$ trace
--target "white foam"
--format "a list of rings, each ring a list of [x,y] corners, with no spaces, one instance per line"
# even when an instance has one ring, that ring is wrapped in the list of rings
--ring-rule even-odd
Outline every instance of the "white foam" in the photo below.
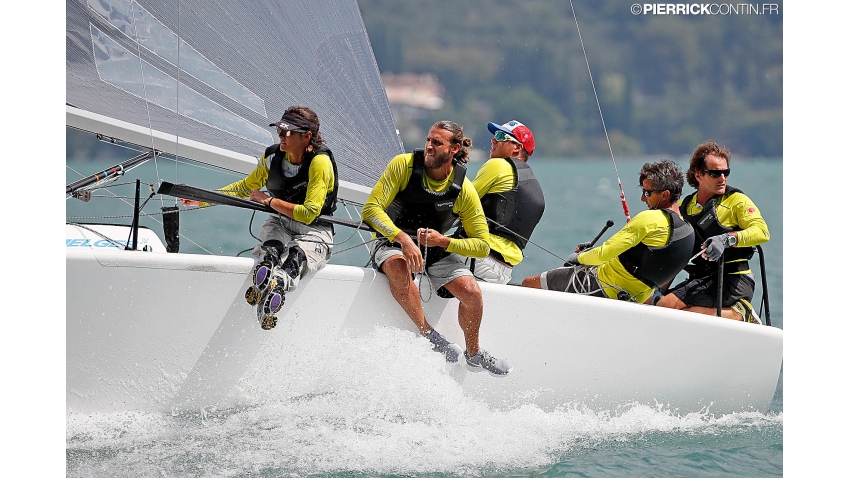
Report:
[[[728,428],[782,425],[782,414],[741,413],[715,417],[709,411],[679,415],[658,405],[626,404],[615,410],[595,411],[578,404],[547,412],[530,403],[499,411],[466,395],[451,376],[442,356],[430,350],[428,341],[411,332],[388,328],[378,328],[365,338],[341,337],[319,350],[302,351],[297,355],[270,339],[240,383],[240,406],[230,409],[181,412],[174,415],[143,413],[69,415],[67,425],[68,475],[86,474],[109,470],[110,474],[149,475],[162,473],[228,475],[236,472],[274,470],[276,474],[329,473],[347,471],[368,473],[447,473],[471,476],[521,469],[533,469],[556,463],[563,454],[649,433],[714,433]]]

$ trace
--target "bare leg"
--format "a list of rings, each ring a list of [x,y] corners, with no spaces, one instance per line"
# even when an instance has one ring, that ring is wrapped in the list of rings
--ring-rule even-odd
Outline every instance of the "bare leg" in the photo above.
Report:
[[[426,321],[422,307],[419,293],[411,277],[411,273],[403,256],[394,256],[389,258],[382,264],[381,268],[389,280],[390,289],[394,298],[399,304],[417,327],[423,336],[430,332],[432,328]]]
[[[483,299],[481,291],[476,280],[471,276],[463,276],[452,281],[445,285],[445,288],[455,296],[460,302],[458,310],[458,322],[465,335],[465,341],[467,353],[471,356],[476,354],[479,349],[479,332],[483,314]]]
[[[541,283],[540,274],[535,276],[527,277],[522,282],[522,287],[525,287],[541,289]]]
[[[659,300],[657,306],[670,308],[692,312],[699,313],[706,315],[716,316],[716,308],[712,307],[707,307],[697,306],[687,307],[685,303],[675,295],[671,293],[666,295]],[[733,320],[743,321],[743,317],[738,313],[729,308],[723,308],[721,311],[721,317]]]

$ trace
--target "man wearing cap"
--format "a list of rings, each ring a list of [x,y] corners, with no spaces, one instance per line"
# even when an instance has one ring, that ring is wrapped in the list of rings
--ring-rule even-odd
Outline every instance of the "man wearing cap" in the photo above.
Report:
[[[523,260],[523,250],[544,212],[545,202],[541,186],[527,162],[535,147],[535,141],[531,130],[520,122],[513,120],[501,125],[488,122],[488,130],[494,135],[491,141],[490,159],[483,165],[472,182],[480,198],[489,229],[490,254],[483,259],[467,258],[466,261],[477,280],[507,285],[511,278],[512,268]],[[461,229],[458,234],[464,235]]]
[[[257,307],[258,320],[265,331],[276,326],[276,315],[285,301],[284,294],[294,289],[301,278],[324,267],[330,258],[333,240],[332,225],[314,222],[319,215],[331,215],[335,209],[338,190],[338,174],[332,152],[326,147],[319,129],[319,118],[313,110],[304,106],[292,106],[286,110],[279,122],[269,124],[275,126],[280,142],[268,147],[260,158],[256,169],[243,179],[221,188],[221,192],[243,198],[247,197],[274,210],[262,225],[259,244],[253,250],[255,265],[252,272],[252,284],[246,292],[246,302]],[[206,203],[183,199],[184,205],[206,206]],[[265,186],[269,194],[259,190]]]

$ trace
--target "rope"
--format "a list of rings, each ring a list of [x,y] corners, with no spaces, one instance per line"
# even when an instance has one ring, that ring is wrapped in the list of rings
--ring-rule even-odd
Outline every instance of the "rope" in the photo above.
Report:
[[[423,257],[423,268],[422,272],[418,274],[420,277],[418,288],[420,298],[423,303],[428,303],[432,297],[432,293],[431,280],[427,272],[428,239],[428,233],[429,229],[425,227],[425,247]],[[428,292],[429,292],[428,299],[423,299],[422,288],[423,278],[427,278],[429,283]],[[417,245],[421,251],[422,246],[419,240],[419,235],[417,230]]]
[[[630,222],[630,215],[627,201],[626,200],[622,183],[620,179],[609,136],[602,111],[596,88],[594,83],[588,58],[582,39],[578,22],[572,0],[570,0],[570,4],[573,14],[580,42],[586,64],[601,120],[606,140],[615,170],[620,191],[620,197],[624,213],[626,217],[626,221]]]

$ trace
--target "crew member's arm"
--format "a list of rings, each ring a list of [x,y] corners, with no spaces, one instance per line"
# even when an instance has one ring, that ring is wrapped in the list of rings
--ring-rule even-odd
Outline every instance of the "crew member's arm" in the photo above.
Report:
[[[651,214],[645,214],[654,211],[643,211],[638,214],[619,231],[601,245],[583,252],[578,255],[578,262],[581,264],[592,265],[601,265],[617,257],[622,253],[640,243],[647,235],[656,230],[656,221],[652,220]],[[659,210],[654,212],[662,213]]]
[[[399,155],[391,160],[373,188],[361,212],[362,219],[382,235],[395,243],[398,234],[404,234],[390,219],[386,212],[389,206],[399,191],[403,190],[406,186],[412,172],[412,159],[408,164],[405,155]]]
[[[489,160],[481,167],[472,183],[480,199],[487,193],[497,193],[511,190],[516,185],[512,168],[508,161],[502,158],[494,158]]]
[[[258,159],[258,163],[255,169],[246,177],[230,184],[219,189],[220,192],[233,196],[243,198],[250,197],[253,190],[258,190],[266,185],[268,178],[269,170],[267,165],[265,156],[264,155]],[[212,203],[195,201],[193,200],[181,199],[184,205],[188,206],[193,205],[203,207],[208,207]]]
[[[257,167],[245,178],[220,188],[220,192],[242,198],[249,197],[252,190],[258,190],[265,186],[267,182],[269,174],[269,169],[266,163],[266,159],[263,155],[258,161]]]
[[[462,239],[458,238],[450,238],[446,251],[469,257],[480,258],[486,257],[490,252],[488,241],[489,232],[485,216],[484,216],[480,200],[473,185],[469,180],[465,178],[462,189],[454,207],[454,211],[459,216],[467,237]]]
[[[737,237],[737,243],[735,247],[742,247],[755,246],[767,242],[770,238],[768,227],[755,204],[746,195],[738,193],[730,197],[734,201],[728,206],[735,221],[743,230],[733,232]]]

